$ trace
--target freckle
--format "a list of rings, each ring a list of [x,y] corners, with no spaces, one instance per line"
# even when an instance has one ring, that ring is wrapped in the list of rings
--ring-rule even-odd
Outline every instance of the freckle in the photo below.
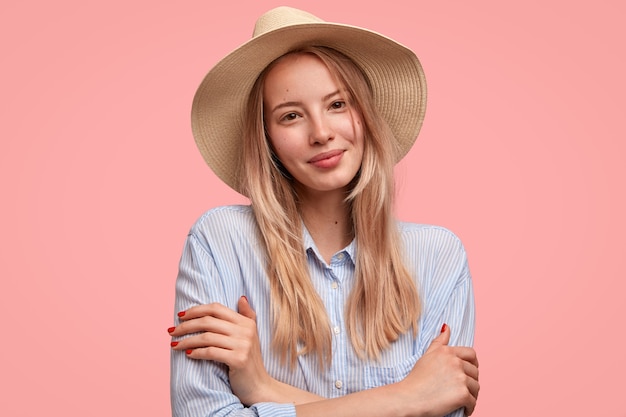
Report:
[[[335,220],[335,224],[338,224],[337,220],[336,222]]]

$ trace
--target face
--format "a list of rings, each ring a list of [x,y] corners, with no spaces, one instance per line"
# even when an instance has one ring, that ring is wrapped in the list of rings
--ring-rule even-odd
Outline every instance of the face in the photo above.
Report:
[[[268,73],[263,87],[265,124],[273,147],[282,164],[294,178],[300,193],[339,192],[344,193],[348,185],[358,172],[363,157],[363,131],[361,118],[353,106],[345,88],[334,80],[329,71],[319,58],[309,54],[293,54],[283,57]]]

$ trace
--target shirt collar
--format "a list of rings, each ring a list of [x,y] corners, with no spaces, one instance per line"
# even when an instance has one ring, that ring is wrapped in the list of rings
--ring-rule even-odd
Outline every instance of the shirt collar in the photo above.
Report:
[[[325,262],[319,252],[313,239],[305,225],[302,221],[303,239],[303,247],[306,252],[312,252],[322,263],[326,263]],[[354,264],[356,250],[356,239],[352,239],[352,241],[343,249],[333,256],[334,260],[338,254],[342,253],[346,255],[350,260]]]

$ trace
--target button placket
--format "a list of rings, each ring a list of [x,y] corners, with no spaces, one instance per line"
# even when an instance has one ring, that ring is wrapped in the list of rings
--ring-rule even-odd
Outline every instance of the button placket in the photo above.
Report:
[[[332,322],[330,330],[333,336],[333,351],[334,353],[329,377],[332,391],[328,393],[332,397],[340,396],[345,394],[345,385],[344,381],[345,373],[345,366],[347,359],[347,343],[345,332],[341,331],[344,325],[343,320],[344,296],[340,282],[339,276],[335,272],[335,268],[341,269],[340,260],[346,261],[344,254],[336,254],[330,266],[326,269],[327,276],[330,280],[330,289],[328,303],[327,307],[330,321]]]

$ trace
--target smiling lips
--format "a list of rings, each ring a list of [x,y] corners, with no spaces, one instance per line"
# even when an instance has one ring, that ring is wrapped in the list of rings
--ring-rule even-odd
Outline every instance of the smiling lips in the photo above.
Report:
[[[345,150],[334,150],[327,152],[321,153],[315,156],[308,161],[308,163],[316,167],[321,168],[332,168],[336,166],[339,162]]]

